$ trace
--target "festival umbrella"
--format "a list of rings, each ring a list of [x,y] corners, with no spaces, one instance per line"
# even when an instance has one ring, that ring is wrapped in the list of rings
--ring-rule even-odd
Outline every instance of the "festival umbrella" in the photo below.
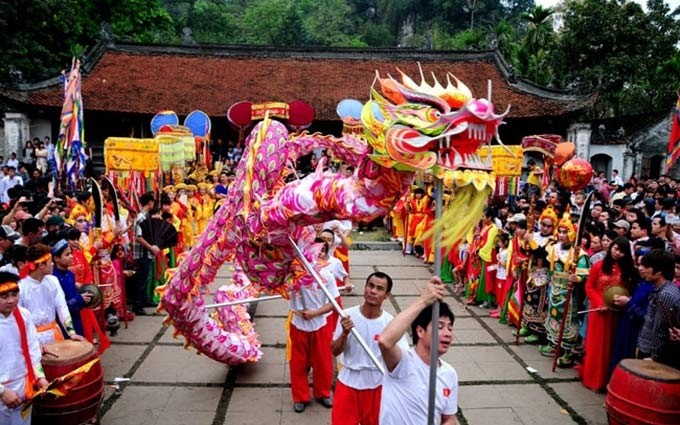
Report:
[[[83,106],[81,87],[80,60],[74,60],[68,77],[63,73],[64,83],[64,102],[62,108],[60,127],[56,148],[55,158],[58,181],[64,186],[68,183],[71,190],[75,189],[79,180],[83,177],[87,157],[85,148],[86,144],[84,139]]]

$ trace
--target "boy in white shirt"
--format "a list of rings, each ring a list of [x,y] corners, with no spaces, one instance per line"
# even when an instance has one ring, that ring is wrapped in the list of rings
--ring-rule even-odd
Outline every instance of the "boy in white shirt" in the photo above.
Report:
[[[0,423],[4,425],[31,425],[31,411],[22,412],[22,404],[26,398],[31,396],[37,388],[46,388],[48,384],[41,363],[41,351],[37,336],[36,330],[28,310],[18,306],[19,300],[19,294],[18,275],[6,272],[0,272],[0,342],[0,356],[1,360],[0,365]]]
[[[76,333],[64,294],[57,278],[51,274],[53,269],[52,255],[48,246],[43,244],[37,244],[28,248],[26,255],[27,260],[21,271],[19,285],[21,290],[20,295],[20,305],[30,311],[37,331],[40,344],[44,345],[57,340],[63,340],[64,337],[56,321],[57,317],[71,339],[82,341],[85,339]]]

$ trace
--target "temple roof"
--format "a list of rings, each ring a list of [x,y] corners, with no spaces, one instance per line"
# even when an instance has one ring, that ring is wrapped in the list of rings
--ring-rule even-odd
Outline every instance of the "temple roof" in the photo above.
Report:
[[[540,87],[513,75],[498,52],[492,50],[467,52],[407,50],[402,49],[282,48],[251,46],[164,46],[114,43],[108,40],[97,45],[83,62],[83,106],[87,110],[147,114],[154,114],[161,110],[172,110],[181,116],[198,109],[212,116],[224,116],[230,105],[240,101],[261,102],[302,100],[312,105],[316,112],[316,119],[337,121],[336,106],[342,99],[351,98],[366,101],[377,69],[383,77],[388,74],[398,75],[397,67],[419,82],[418,61],[431,82],[432,71],[443,84],[446,80],[446,73],[450,72],[472,89],[474,97],[486,97],[489,79],[492,83],[492,99],[498,112],[512,106],[508,118],[523,118],[564,115],[592,105],[597,94],[579,96]],[[0,86],[0,96],[25,105],[48,107],[62,107],[62,84],[59,77],[41,82],[10,88]]]

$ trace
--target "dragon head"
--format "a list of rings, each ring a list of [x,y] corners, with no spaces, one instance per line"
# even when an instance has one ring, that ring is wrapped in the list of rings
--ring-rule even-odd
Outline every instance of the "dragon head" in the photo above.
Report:
[[[427,83],[421,70],[421,81],[418,85],[408,76],[400,70],[401,82],[390,76],[382,79],[376,71],[376,79],[371,91],[371,100],[364,105],[361,116],[366,132],[366,138],[374,151],[370,158],[381,165],[402,170],[432,170],[437,176],[447,171],[464,170],[477,170],[488,172],[492,169],[489,158],[481,158],[477,153],[479,147],[490,142],[493,137],[498,135],[498,128],[508,111],[502,114],[496,114],[492,103],[486,99],[475,99],[468,87],[451,74],[447,74],[447,84],[443,87],[433,74],[434,85]]]

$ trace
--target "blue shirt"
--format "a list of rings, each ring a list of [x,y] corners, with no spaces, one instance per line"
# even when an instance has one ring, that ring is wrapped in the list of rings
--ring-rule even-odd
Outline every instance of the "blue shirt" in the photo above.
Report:
[[[224,195],[228,194],[228,187],[221,184],[218,184],[215,188],[215,193],[218,194],[224,194]]]
[[[80,312],[85,307],[85,303],[77,288],[75,280],[75,274],[69,270],[60,270],[55,266],[53,269],[53,275],[57,278],[64,293],[75,331],[79,335],[83,336],[83,327]]]

